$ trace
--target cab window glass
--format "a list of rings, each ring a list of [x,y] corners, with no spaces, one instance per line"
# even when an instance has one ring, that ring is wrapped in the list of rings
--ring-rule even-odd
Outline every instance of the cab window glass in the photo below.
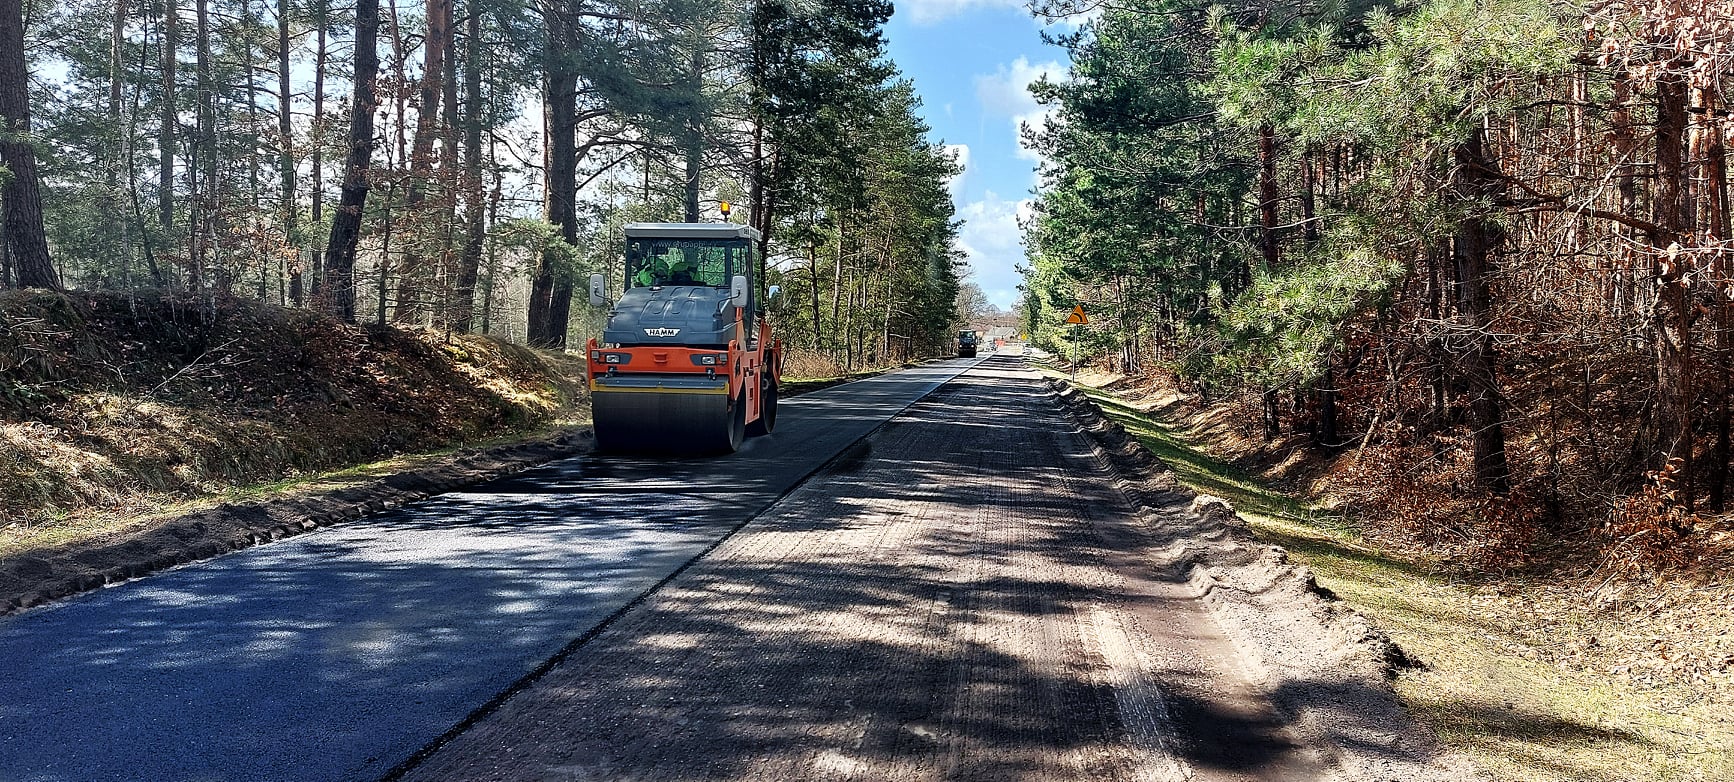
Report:
[[[738,240],[726,241],[695,239],[657,239],[631,239],[628,244],[627,262],[628,284],[632,287],[647,287],[673,285],[692,285],[714,287],[728,287],[731,269],[742,268],[747,243]]]

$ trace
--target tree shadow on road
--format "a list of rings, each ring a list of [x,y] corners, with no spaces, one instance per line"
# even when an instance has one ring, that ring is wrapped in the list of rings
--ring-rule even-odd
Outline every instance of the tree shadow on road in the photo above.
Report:
[[[531,780],[796,779],[1096,780],[1147,778],[1154,748],[1135,746],[1089,615],[1120,600],[1114,567],[1139,567],[1139,551],[1168,543],[1141,526],[1089,447],[1036,383],[1007,384],[973,375],[907,412],[868,443],[840,456],[826,472],[608,627],[539,681],[409,771],[407,778]],[[1270,710],[1232,709],[1182,666],[1148,671],[1179,732],[1167,749],[1198,772],[1284,780],[1284,769],[1311,767],[1284,717]],[[1275,683],[1275,687],[1306,687],[1315,700],[1347,710],[1387,692],[1350,692],[1344,683]],[[1411,761],[1426,748],[1379,746],[1377,752]]]

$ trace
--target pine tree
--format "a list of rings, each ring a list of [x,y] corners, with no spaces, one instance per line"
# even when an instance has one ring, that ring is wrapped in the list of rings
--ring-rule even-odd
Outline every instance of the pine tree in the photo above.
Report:
[[[325,283],[321,293],[329,310],[345,322],[356,322],[356,292],[355,265],[364,209],[369,189],[369,166],[375,143],[373,131],[373,114],[377,105],[376,83],[378,64],[376,44],[379,13],[377,0],[358,0],[355,19],[354,82],[350,120],[349,147],[339,205],[333,219],[321,276]]]
[[[44,229],[39,177],[31,137],[29,83],[24,51],[24,20],[21,0],[0,0],[0,166],[4,166],[4,186],[0,188],[7,259],[17,277],[19,287],[59,289],[60,281],[50,258]]]

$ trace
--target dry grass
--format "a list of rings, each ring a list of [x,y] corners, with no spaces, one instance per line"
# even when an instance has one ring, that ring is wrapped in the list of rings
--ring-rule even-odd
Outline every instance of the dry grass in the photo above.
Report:
[[[402,456],[540,436],[550,429],[572,425],[580,415],[582,360],[484,338],[403,329],[357,329],[315,315],[244,302],[9,292],[0,301],[0,439],[0,556],[112,537],[173,515],[321,480],[353,470],[380,472],[401,463]]]
[[[844,368],[828,355],[820,352],[798,349],[790,349],[785,354],[783,360],[783,372],[785,377],[796,379],[813,380],[835,378],[846,375]]]
[[[785,397],[798,395],[881,374],[921,362],[872,367],[849,372],[829,356],[817,352],[801,350],[792,350],[785,355],[781,388],[781,393]]]
[[[1570,574],[1536,577],[1471,575],[1451,569],[1419,552],[1393,548],[1361,536],[1352,517],[1272,489],[1264,479],[1201,447],[1230,423],[1218,415],[1215,430],[1190,426],[1211,421],[1209,411],[1182,419],[1179,407],[1153,393],[1127,399],[1086,386],[1102,407],[1196,489],[1231,499],[1260,538],[1284,547],[1314,570],[1320,583],[1375,621],[1426,668],[1402,673],[1394,686],[1414,714],[1435,729],[1448,746],[1477,762],[1493,779],[1529,782],[1691,780],[1734,780],[1734,589],[1726,584],[1624,584]]]

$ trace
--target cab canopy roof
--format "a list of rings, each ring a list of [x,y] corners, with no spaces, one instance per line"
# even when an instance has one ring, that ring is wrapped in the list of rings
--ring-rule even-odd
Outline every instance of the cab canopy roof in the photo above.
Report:
[[[758,241],[761,237],[760,232],[748,226],[731,223],[630,223],[624,226],[625,236],[629,238],[708,239],[717,240],[743,238]]]

